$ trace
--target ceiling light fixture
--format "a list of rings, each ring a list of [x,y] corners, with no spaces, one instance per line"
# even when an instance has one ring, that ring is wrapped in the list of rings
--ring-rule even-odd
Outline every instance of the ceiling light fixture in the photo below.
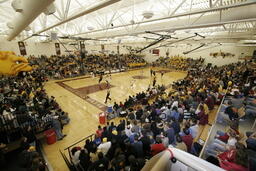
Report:
[[[144,18],[149,19],[153,17],[154,13],[151,11],[144,11],[142,14]]]

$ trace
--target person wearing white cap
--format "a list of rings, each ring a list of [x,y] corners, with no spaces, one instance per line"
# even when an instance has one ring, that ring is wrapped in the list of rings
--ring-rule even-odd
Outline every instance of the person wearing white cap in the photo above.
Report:
[[[98,146],[97,150],[100,151],[105,155],[106,155],[111,146],[111,142],[106,140],[108,139],[106,138],[107,137],[103,138],[102,143]]]

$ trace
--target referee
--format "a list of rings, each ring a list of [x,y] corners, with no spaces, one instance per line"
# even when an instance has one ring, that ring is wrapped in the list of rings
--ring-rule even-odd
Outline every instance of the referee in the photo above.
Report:
[[[110,95],[110,90],[108,90],[107,93],[106,98],[104,103],[106,104],[108,100],[111,100]]]

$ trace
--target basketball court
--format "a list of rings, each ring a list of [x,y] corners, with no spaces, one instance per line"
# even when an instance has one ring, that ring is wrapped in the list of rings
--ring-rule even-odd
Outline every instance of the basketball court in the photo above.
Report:
[[[111,77],[104,75],[102,83],[98,84],[99,77],[87,76],[77,77],[69,79],[54,81],[50,81],[45,84],[45,88],[49,96],[54,96],[62,109],[69,114],[71,121],[68,125],[64,126],[63,132],[68,135],[64,139],[51,145],[44,144],[44,151],[54,170],[68,170],[59,152],[70,145],[83,138],[94,133],[99,123],[98,114],[106,110],[108,105],[113,105],[115,101],[118,103],[123,102],[131,95],[147,90],[153,79],[150,75],[150,68],[145,68],[112,74]],[[160,72],[156,72],[157,81],[156,85],[164,85],[168,87],[167,91],[171,89],[170,85],[174,81],[182,79],[186,76],[186,72],[176,72],[160,68],[155,68],[153,69]],[[106,104],[104,103],[108,88],[107,86],[106,79],[110,82],[111,101]],[[161,72],[164,70],[165,74],[161,79]],[[114,119],[114,121],[118,121],[118,119]]]

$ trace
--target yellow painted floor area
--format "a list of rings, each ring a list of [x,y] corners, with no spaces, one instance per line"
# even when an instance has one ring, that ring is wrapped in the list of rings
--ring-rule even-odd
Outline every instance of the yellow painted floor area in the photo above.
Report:
[[[55,171],[64,171],[68,170],[59,152],[59,149],[62,150],[71,144],[91,134],[95,133],[96,129],[99,124],[98,118],[98,114],[102,111],[93,105],[87,102],[83,99],[77,96],[71,92],[65,89],[56,83],[56,81],[50,81],[45,84],[45,88],[49,96],[54,96],[61,107],[64,111],[69,113],[69,116],[71,120],[69,124],[65,126],[63,132],[68,135],[62,140],[55,143],[51,145],[43,144],[44,151],[51,165]],[[150,76],[150,68],[144,68],[146,69],[133,70],[125,72],[113,74],[111,79],[107,78],[114,87],[111,88],[111,95],[112,101],[109,103],[112,104],[116,101],[118,103],[127,99],[129,95],[133,95],[139,92],[144,91],[147,89],[152,80]],[[81,88],[87,86],[98,84],[99,77],[83,78],[79,79],[74,80],[70,79],[66,79],[63,83],[73,88]],[[170,85],[173,81],[184,78],[186,76],[186,72],[169,72],[164,74],[162,79],[160,73],[157,73],[157,84]],[[102,90],[88,95],[89,97],[103,104],[104,102],[107,90]],[[142,76],[147,77],[144,79],[133,79],[132,76]],[[153,70],[165,70],[167,69],[155,68]],[[106,78],[104,75],[103,82],[105,82]],[[134,84],[133,88],[130,87]]]

